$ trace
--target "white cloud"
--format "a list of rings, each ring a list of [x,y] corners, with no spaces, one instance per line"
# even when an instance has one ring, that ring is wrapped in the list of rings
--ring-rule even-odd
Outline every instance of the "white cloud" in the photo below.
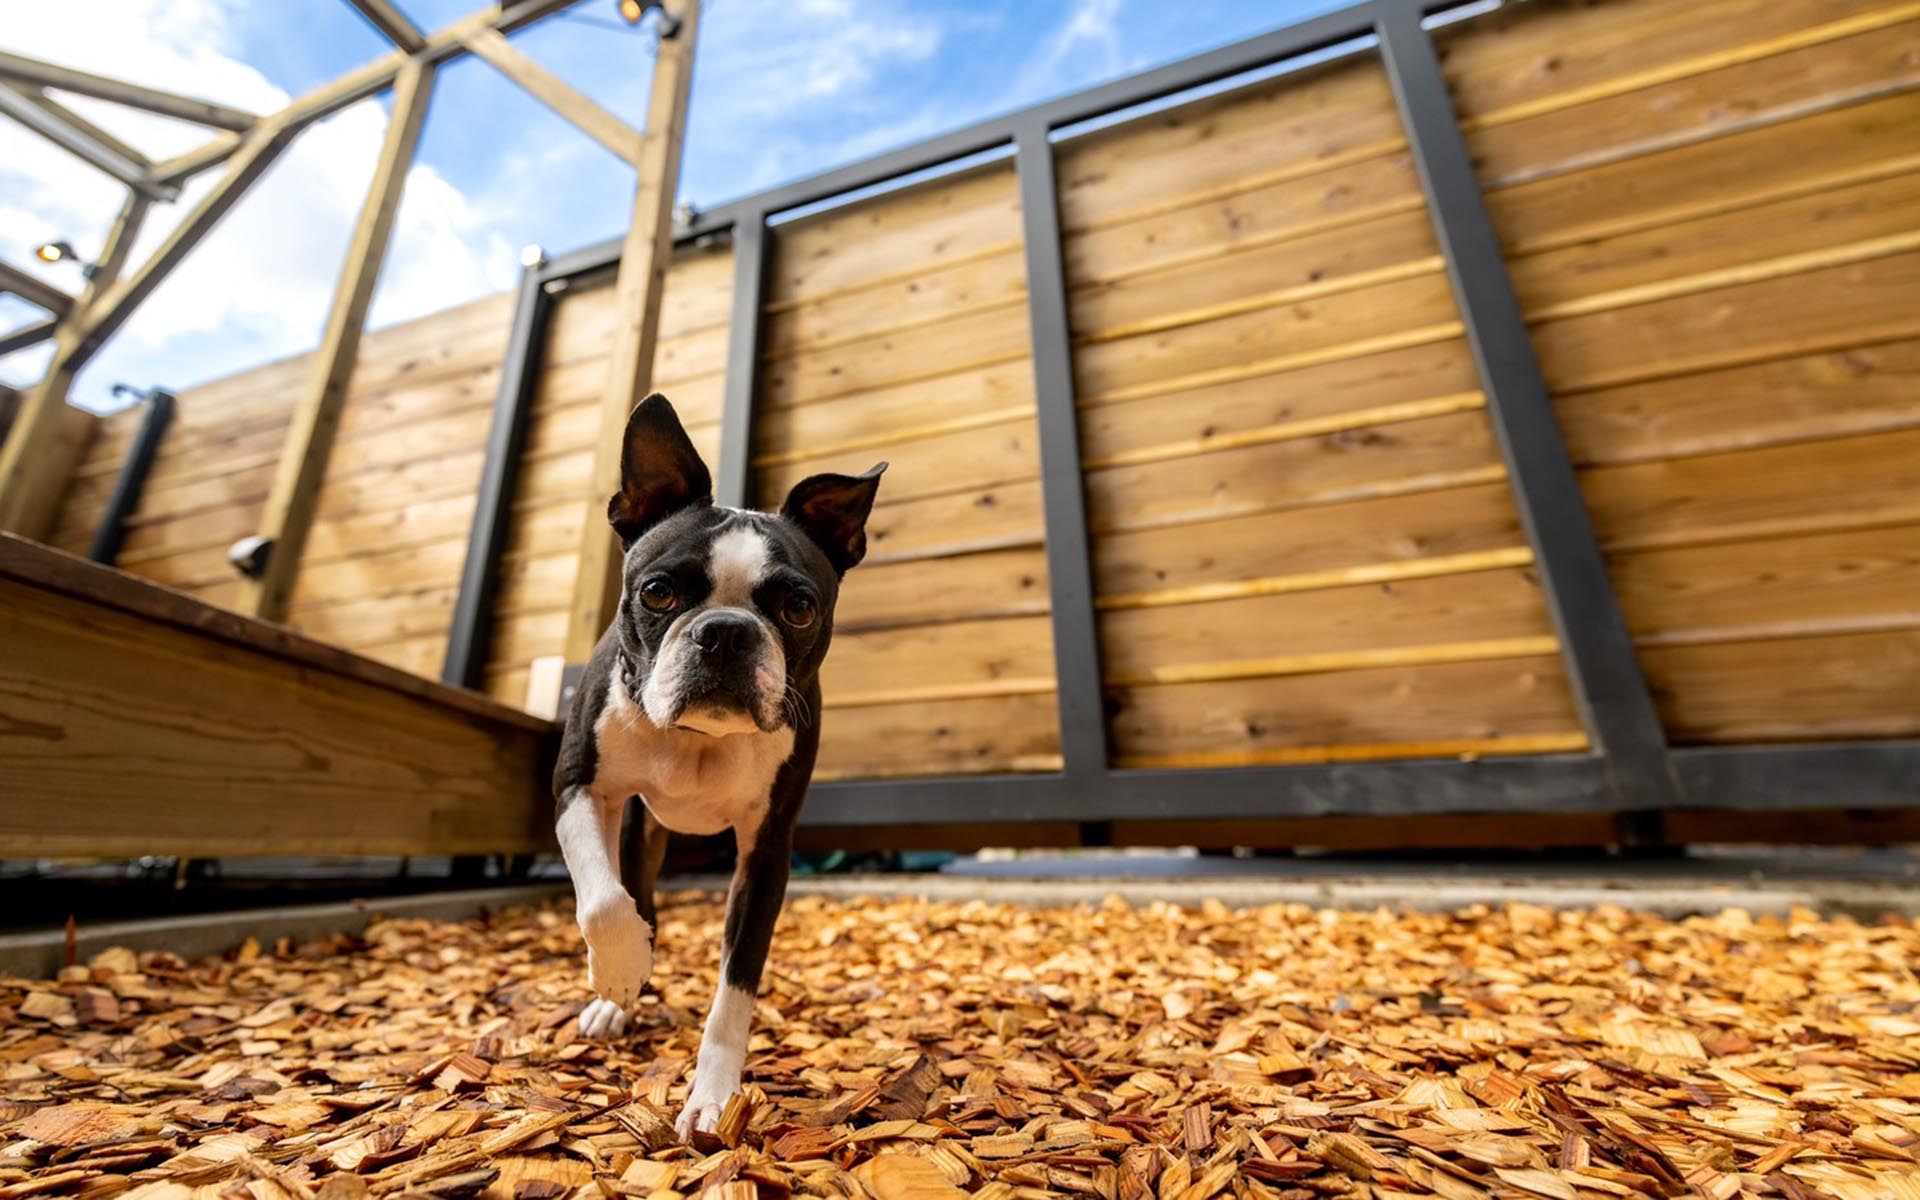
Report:
[[[116,377],[181,386],[311,348],[319,332],[387,122],[383,103],[369,100],[308,129],[152,295],[82,376],[74,399],[99,404]],[[287,94],[238,57],[232,17],[236,0],[88,0],[84,3],[6,4],[0,19],[0,44],[19,52],[259,112],[286,104]],[[418,316],[512,284],[514,252],[477,206],[430,166],[412,169],[372,316],[375,326]],[[0,122],[0,179],[7,191],[0,209],[0,256],[25,264],[35,243],[62,235],[84,255],[97,252],[122,195],[120,186],[9,122]],[[209,131],[76,97],[73,107],[153,157],[180,153],[204,141]],[[157,245],[219,177],[217,169],[194,181],[175,204],[153,208],[135,248],[136,263]],[[29,383],[41,367],[45,349],[0,360],[0,378]],[[68,290],[80,287],[77,271],[61,266],[40,270]],[[85,25],[89,37],[74,38],[76,25]]]
[[[1037,54],[1022,69],[1014,89],[1024,95],[1043,94],[1049,90],[1049,83],[1058,79],[1063,65],[1084,48],[1091,48],[1099,53],[1098,76],[1116,76],[1122,73],[1125,63],[1116,19],[1124,0],[1077,0],[1066,20],[1043,44]]]

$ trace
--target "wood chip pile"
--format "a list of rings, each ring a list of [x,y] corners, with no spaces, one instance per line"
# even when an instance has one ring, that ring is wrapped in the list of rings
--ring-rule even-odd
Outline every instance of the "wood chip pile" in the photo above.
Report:
[[[721,909],[710,897],[677,897],[662,912],[661,952],[636,1031],[612,1048],[578,1040],[573,1019],[585,1000],[581,942],[563,906],[466,924],[388,921],[359,938],[244,951],[222,962],[109,951],[47,983],[0,979],[0,1200],[44,1194],[158,1200],[338,1200],[408,1196],[526,1200],[819,1197],[1167,1200],[1422,1196],[1570,1200],[1682,1196],[1855,1200],[1920,1199],[1920,925],[1750,916],[1738,911],[1676,922],[1617,909],[1564,913],[1522,906],[1439,915],[1122,905],[1040,910],[1010,905],[796,899],[780,925],[749,1059],[749,1089],[727,1109],[719,1136],[683,1147],[671,1132],[715,976]]]

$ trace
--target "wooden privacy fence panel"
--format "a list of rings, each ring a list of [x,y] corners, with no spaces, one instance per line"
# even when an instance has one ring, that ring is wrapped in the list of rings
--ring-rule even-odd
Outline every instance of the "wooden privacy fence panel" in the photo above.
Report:
[[[321,495],[317,519],[296,580],[290,624],[327,642],[355,648],[419,674],[436,676],[444,646],[448,589],[457,582],[490,407],[511,314],[511,298],[497,296],[366,335],[349,385],[336,448]],[[115,566],[219,607],[232,608],[241,600],[240,577],[225,556],[233,542],[255,532],[309,357],[303,355],[178,392],[174,418],[160,442]],[[105,419],[65,498],[52,545],[84,555],[143,414],[137,407]]]
[[[512,302],[500,295],[455,310],[435,329],[433,342],[395,372],[378,356],[356,367],[315,503],[314,516],[294,579],[285,623],[296,630],[420,675],[437,676],[443,660],[507,337]],[[362,389],[369,378],[383,379],[382,387]]]
[[[1383,66],[1370,55],[1064,144],[1056,155],[1103,665],[1118,765],[1168,767],[1578,750],[1587,746],[1485,412],[1483,396]]]
[[[719,498],[772,506],[805,474],[889,461],[864,565],[848,579],[826,681],[825,739],[810,820],[831,826],[918,822],[1231,820],[1366,814],[1910,803],[1920,760],[1920,260],[1920,4],[1910,0],[1540,0],[1426,30],[1424,0],[1370,1],[697,214],[669,273],[655,375],[715,468]],[[459,676],[521,706],[533,663],[562,654],[582,539],[605,499],[587,494],[612,328],[617,241],[530,270],[501,366],[504,299],[369,337],[294,599],[297,625],[430,675],[450,642]],[[236,591],[223,552],[256,521],[301,365],[290,362],[186,393],[127,541],[126,567],[220,602]],[[107,420],[70,498],[61,538],[84,545],[136,418]]]
[[[526,416],[526,432],[516,469],[511,515],[503,551],[494,568],[498,572],[483,690],[516,707],[527,701],[530,664],[536,659],[562,654],[584,519],[604,524],[604,498],[588,495],[596,439],[601,436],[598,406],[607,383],[611,325],[615,318],[613,279],[610,275],[568,287],[554,298]],[[729,251],[688,247],[677,255],[666,276],[653,386],[671,399],[710,467],[717,463],[721,398],[733,275]]]
[[[1441,42],[1454,96],[1611,570],[1670,738],[1681,744],[1898,736],[1920,732],[1920,5],[1874,0],[1786,0],[1765,5],[1618,0],[1601,6],[1539,5],[1464,27]]]
[[[819,778],[1058,770],[1060,755],[1018,191],[1012,168],[1002,163],[773,227],[766,268],[752,462],[754,503],[775,509],[795,481],[819,471],[860,472],[882,459],[891,462],[868,528],[869,557],[849,579],[837,612],[833,647],[823,671],[824,713]]]

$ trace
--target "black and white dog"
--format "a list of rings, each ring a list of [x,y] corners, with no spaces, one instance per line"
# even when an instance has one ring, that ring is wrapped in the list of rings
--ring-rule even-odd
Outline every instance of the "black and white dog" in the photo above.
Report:
[[[594,999],[578,1018],[583,1035],[604,1040],[625,1032],[628,1010],[651,971],[655,881],[671,830],[702,836],[732,830],[739,850],[724,925],[721,978],[703,1035],[688,1101],[677,1125],[683,1138],[713,1128],[727,1099],[739,1089],[755,996],[787,882],[792,832],[814,766],[819,736],[819,669],[828,648],[839,581],[866,553],[865,526],[885,463],[860,476],[818,474],[796,483],[777,515],[714,505],[710,475],[667,399],[653,394],[635,408],[625,428],[620,491],[609,500],[609,518],[624,547],[621,603],[585,669],[564,733],[555,775],[558,839],[574,883]]]

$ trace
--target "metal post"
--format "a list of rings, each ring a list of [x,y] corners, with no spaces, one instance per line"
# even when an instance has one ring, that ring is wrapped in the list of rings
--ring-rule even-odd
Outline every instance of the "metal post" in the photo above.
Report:
[[[1660,724],[1611,583],[1502,252],[1419,4],[1408,0],[1379,0],[1375,28],[1437,237],[1487,399],[1487,404],[1585,727],[1606,764],[1620,808],[1649,809],[1676,806],[1681,797]]]
[[[1014,137],[1024,239],[1044,521],[1061,745],[1065,771],[1075,795],[1089,795],[1108,772],[1109,763],[1083,485],[1077,411],[1052,146],[1046,122],[1034,121],[1017,126]]]
[[[497,565],[509,537],[513,499],[521,462],[527,415],[531,407],[551,304],[541,262],[523,269],[486,452],[441,678],[458,686],[480,688],[487,662],[498,576]]]
[[[766,268],[767,230],[763,211],[742,212],[733,229],[732,249],[734,273],[720,445],[717,467],[716,501],[723,506],[748,507],[752,443],[751,428],[755,398]]]
[[[144,393],[147,409],[115,484],[106,509],[99,521],[88,555],[93,561],[110,566],[115,564],[123,543],[127,521],[136,510],[160,442],[172,418],[177,399],[165,389],[154,388]]]

